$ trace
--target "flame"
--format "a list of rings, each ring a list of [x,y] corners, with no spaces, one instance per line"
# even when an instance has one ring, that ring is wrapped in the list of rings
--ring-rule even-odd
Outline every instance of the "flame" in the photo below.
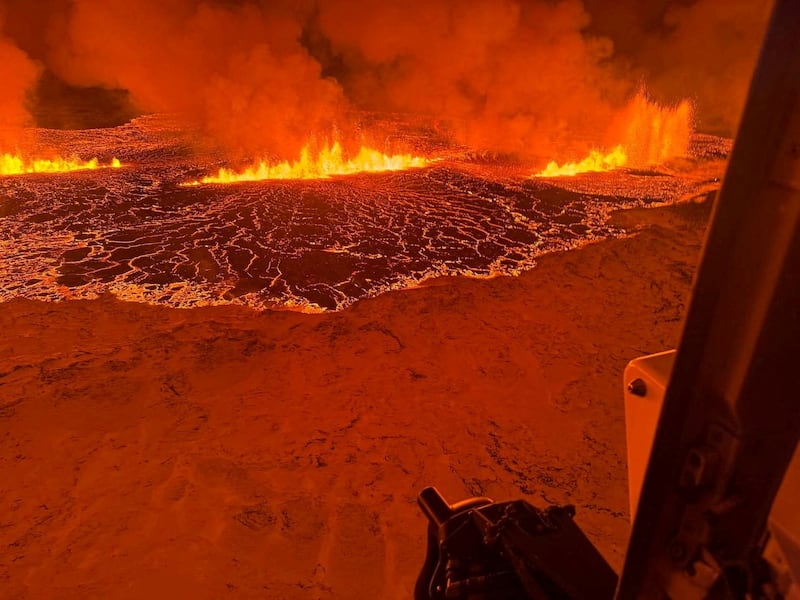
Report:
[[[617,145],[611,152],[604,154],[598,150],[594,150],[590,151],[589,156],[578,162],[571,162],[560,165],[554,161],[549,162],[545,169],[535,175],[537,177],[546,177],[573,176],[580,173],[608,171],[625,166],[628,160],[628,156],[625,148],[621,145]]]
[[[19,175],[37,173],[59,173],[86,170],[94,170],[104,168],[121,168],[121,162],[115,158],[108,164],[101,164],[96,157],[86,161],[75,158],[63,158],[27,160],[21,156],[5,153],[0,156],[0,176]]]
[[[611,128],[611,137],[621,140],[610,152],[606,153],[596,149],[590,151],[589,156],[577,162],[571,162],[560,165],[553,160],[534,177],[574,176],[580,173],[608,171],[626,166],[640,167],[658,165],[675,158],[687,155],[691,136],[693,131],[693,105],[687,99],[672,107],[664,107],[650,100],[644,90],[640,90],[620,114]]]
[[[217,175],[203,177],[199,180],[181,184],[187,186],[194,186],[204,184],[223,184],[269,180],[304,179],[323,179],[338,175],[346,175],[364,172],[374,172],[393,171],[424,167],[430,164],[432,160],[407,154],[387,155],[367,147],[362,147],[356,156],[346,160],[341,145],[337,142],[331,146],[327,146],[314,155],[308,146],[303,148],[299,159],[293,162],[286,161],[275,164],[261,161],[239,172],[225,168],[220,168]]]

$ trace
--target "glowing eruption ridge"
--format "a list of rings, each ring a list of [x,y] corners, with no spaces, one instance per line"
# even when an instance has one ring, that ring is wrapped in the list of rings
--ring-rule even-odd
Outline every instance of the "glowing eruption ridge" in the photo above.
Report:
[[[580,173],[607,171],[625,166],[628,160],[627,154],[624,148],[619,144],[609,154],[604,154],[597,150],[591,150],[589,156],[578,162],[571,162],[560,165],[556,161],[551,161],[544,170],[536,174],[536,177],[544,177],[573,176]]]
[[[182,185],[222,184],[268,180],[304,179],[324,179],[333,176],[369,172],[394,171],[424,167],[430,164],[432,160],[407,154],[387,155],[370,148],[362,147],[356,157],[345,159],[341,145],[337,142],[333,146],[323,148],[315,157],[308,146],[304,147],[298,160],[293,162],[286,161],[275,164],[262,161],[239,172],[222,167],[217,175],[204,177],[198,181],[189,182]]]
[[[675,158],[687,156],[693,127],[693,107],[690,101],[685,100],[673,107],[663,107],[649,100],[645,92],[641,90],[619,115],[611,130],[612,139],[621,140],[611,151],[605,154],[598,150],[592,150],[588,156],[582,160],[561,165],[552,160],[536,177],[574,176],[580,173],[608,171],[626,166],[639,167],[658,165]]]
[[[59,173],[86,170],[94,170],[104,168],[118,168],[122,166],[119,160],[115,158],[108,164],[101,164],[96,158],[86,161],[75,158],[66,159],[62,158],[27,160],[19,156],[5,153],[0,156],[0,176],[17,175],[37,173]]]

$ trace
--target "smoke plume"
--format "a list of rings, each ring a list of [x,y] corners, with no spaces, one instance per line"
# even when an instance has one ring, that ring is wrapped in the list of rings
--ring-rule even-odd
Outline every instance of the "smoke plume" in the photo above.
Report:
[[[730,135],[734,134],[749,86],[755,60],[761,45],[772,2],[768,0],[702,0],[691,6],[673,5],[664,15],[664,36],[648,38],[641,55],[651,64],[649,85],[660,94],[674,98],[680,94],[694,98],[700,127],[707,131]]]
[[[772,0],[663,0],[644,2],[637,0],[584,0],[592,16],[590,32],[613,39],[615,46],[615,65],[624,76],[646,82],[649,91],[659,102],[676,103],[683,98],[691,98],[695,104],[698,130],[732,137],[736,129],[772,5]]]
[[[6,12],[6,35],[0,38],[0,126],[19,127],[30,121],[25,101],[38,73],[37,63],[68,84],[126,90],[139,110],[174,113],[233,153],[294,158],[309,141],[350,140],[360,134],[353,124],[358,111],[371,110],[420,114],[435,120],[457,140],[477,148],[533,158],[573,158],[593,145],[625,142],[641,116],[620,123],[636,105],[649,114],[655,109],[635,96],[643,83],[655,100],[676,107],[684,97],[693,100],[700,129],[730,136],[734,131],[771,4],[770,0],[533,0],[388,0],[382,3],[364,0],[72,0],[0,0],[0,15]],[[678,116],[690,113],[685,107],[672,112]],[[649,157],[652,148],[638,152]]]
[[[0,83],[0,130],[0,152],[10,151],[17,142],[21,128],[30,124],[30,114],[27,103],[29,91],[35,82],[39,72],[38,66],[11,40],[4,35],[4,8],[0,4]]]
[[[90,0],[74,0],[62,41],[50,51],[50,65],[61,77],[76,85],[105,85],[127,89],[138,106],[145,111],[174,113],[207,131],[217,141],[231,150],[295,155],[312,134],[329,135],[338,122],[344,100],[337,82],[321,76],[321,67],[299,42],[304,15],[290,2],[250,3],[143,0],[112,0],[98,4]]]
[[[477,147],[520,154],[543,154],[602,132],[612,115],[614,106],[637,85],[617,78],[605,64],[613,53],[613,45],[608,39],[581,33],[591,20],[579,1],[547,2],[520,2],[509,0],[483,0],[368,3],[362,0],[329,0],[319,4],[318,25],[343,65],[341,78],[350,98],[359,105],[373,108],[428,113],[449,120],[463,142]]]

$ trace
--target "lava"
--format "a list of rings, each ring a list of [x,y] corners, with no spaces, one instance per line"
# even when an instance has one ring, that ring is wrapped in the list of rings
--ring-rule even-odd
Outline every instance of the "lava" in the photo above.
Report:
[[[675,158],[688,156],[689,145],[693,130],[694,109],[691,101],[684,100],[674,106],[664,107],[650,100],[644,92],[639,92],[625,108],[617,126],[621,130],[622,144],[628,153],[630,164],[637,167],[661,164]]]
[[[350,175],[355,173],[394,171],[424,167],[430,164],[433,160],[406,154],[386,155],[374,149],[362,146],[357,155],[347,159],[340,144],[336,142],[331,146],[326,146],[315,155],[308,146],[304,147],[298,160],[292,162],[286,161],[274,164],[262,160],[241,171],[221,167],[216,175],[207,176],[195,181],[184,183],[185,187],[206,184],[224,184],[270,180],[305,179],[324,179],[339,175]]]
[[[121,162],[115,158],[108,164],[102,164],[96,157],[86,161],[76,158],[69,158],[37,159],[29,160],[17,155],[5,153],[0,156],[0,176],[6,176],[39,173],[60,173],[87,170],[95,170],[105,168],[121,168]]]
[[[379,128],[401,148],[413,148],[415,155],[429,157],[430,167],[381,175],[366,173],[331,179],[254,184],[180,187],[179,183],[218,171],[217,154],[196,152],[171,116],[147,115],[113,129],[37,131],[39,145],[45,148],[70,148],[63,155],[112,157],[124,153],[124,167],[103,178],[98,170],[81,175],[0,177],[0,302],[20,298],[49,301],[95,298],[109,292],[123,300],[179,308],[237,303],[257,310],[336,311],[392,290],[412,288],[434,277],[516,275],[532,268],[542,254],[567,250],[627,232],[609,219],[611,209],[638,208],[696,197],[720,176],[730,142],[711,136],[694,136],[691,146],[693,161],[684,169],[654,173],[621,169],[600,177],[519,180],[517,167],[502,161],[477,160],[416,123],[382,121]]]

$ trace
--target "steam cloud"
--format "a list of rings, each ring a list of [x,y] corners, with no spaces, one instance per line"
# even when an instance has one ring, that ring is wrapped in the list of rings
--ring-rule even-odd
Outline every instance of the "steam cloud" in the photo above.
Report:
[[[294,157],[310,139],[353,136],[352,111],[374,109],[426,114],[444,123],[459,140],[478,148],[538,157],[580,150],[613,139],[619,118],[643,80],[658,100],[675,104],[684,96],[695,99],[699,126],[716,133],[733,134],[770,5],[769,0],[664,0],[645,4],[634,0],[419,0],[376,2],[364,0],[110,0],[100,3],[89,0],[0,0],[0,120],[0,127],[20,127],[30,120],[25,99],[39,72],[36,60],[68,83],[80,86],[96,85],[127,89],[140,110],[174,113],[206,131],[218,144],[243,154]]]

